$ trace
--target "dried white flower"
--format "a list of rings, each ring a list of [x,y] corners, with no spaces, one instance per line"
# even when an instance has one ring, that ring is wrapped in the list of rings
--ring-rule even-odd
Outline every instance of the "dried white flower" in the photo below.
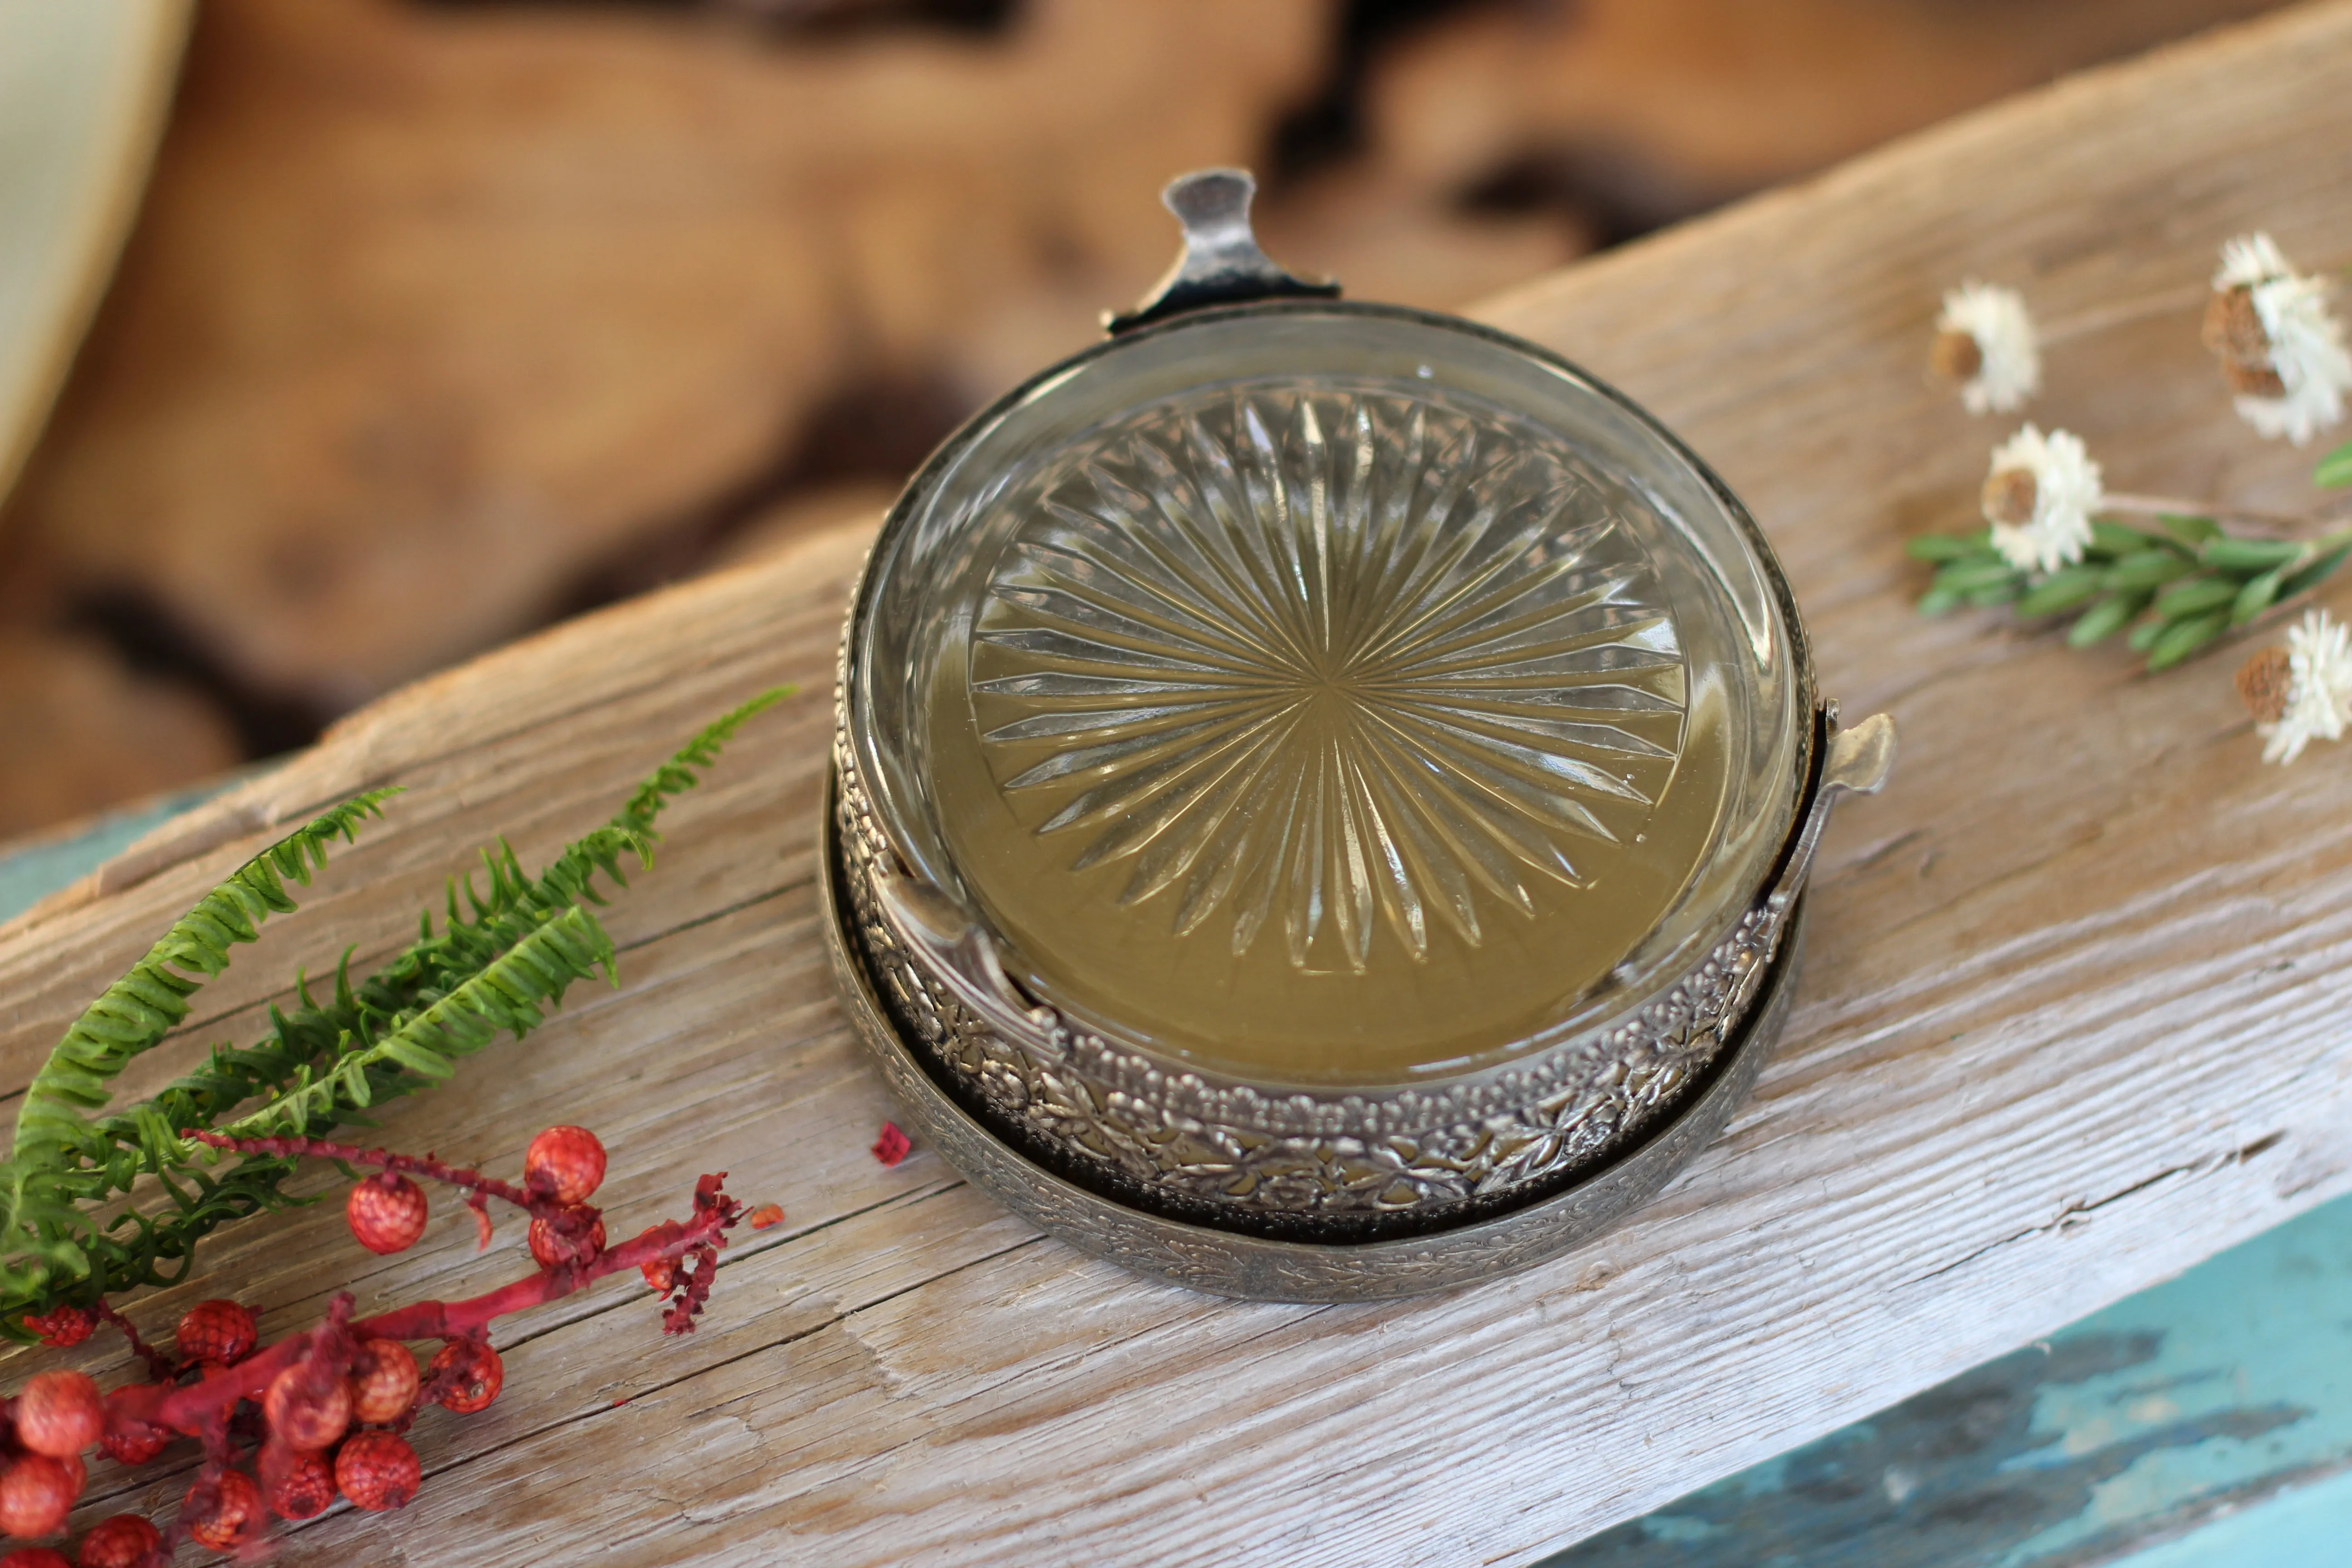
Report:
[[[2232,237],[2221,247],[2222,266],[2214,277],[2212,287],[2218,293],[2240,286],[2249,287],[2292,274],[2294,269],[2267,231]]]
[[[2099,465],[2090,459],[2082,439],[2062,429],[2046,435],[2029,423],[1993,452],[1981,499],[1983,515],[1992,526],[1991,542],[2002,557],[2017,569],[2047,571],[2080,562],[2092,537],[2091,518],[2101,503],[2103,480]]]
[[[2339,740],[2352,721],[2352,629],[2333,621],[2324,610],[2310,610],[2289,632],[2285,648],[2273,647],[2252,656],[2240,670],[2235,679],[2241,697],[2258,720],[2257,732],[2266,738],[2263,760],[2291,764],[2314,737]]]
[[[2224,245],[2204,323],[2204,342],[2220,356],[2240,415],[2266,438],[2286,437],[2299,446],[2343,418],[2345,392],[2352,389],[2352,354],[2347,352],[2343,329],[2327,307],[2328,282],[2325,278],[2298,275],[2266,232],[2234,238]]]
[[[2012,289],[1969,280],[1945,294],[1930,359],[1937,371],[1958,383],[1964,406],[1973,415],[2016,410],[2041,389],[2041,367],[2037,335],[2021,295]]]

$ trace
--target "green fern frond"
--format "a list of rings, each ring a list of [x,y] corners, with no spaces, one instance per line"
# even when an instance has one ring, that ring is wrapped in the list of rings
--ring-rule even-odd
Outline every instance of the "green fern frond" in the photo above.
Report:
[[[331,840],[354,841],[363,821],[382,816],[381,802],[398,791],[383,789],[361,795],[336,806],[255,856],[199,901],[128,973],[110,986],[70,1027],[31,1083],[20,1113],[12,1152],[17,1158],[49,1151],[96,1153],[102,1144],[81,1113],[107,1103],[109,1083],[131,1059],[157,1044],[189,1015],[191,996],[229,966],[232,945],[256,941],[259,925],[271,914],[290,912],[298,906],[284,886],[287,879],[307,887],[314,868],[324,868]]]
[[[635,792],[611,826],[653,838],[653,825],[668,799],[699,783],[699,773],[712,765],[726,744],[748,720],[796,692],[796,687],[782,686],[763,691],[708,726],[684,746]]]
[[[651,866],[655,821],[669,799],[693,786],[745,721],[793,691],[782,687],[761,694],[700,731],[639,785],[613,819],[562,849],[534,879],[503,839],[481,852],[478,876],[450,879],[442,926],[422,912],[415,940],[373,973],[354,982],[347,950],[325,997],[298,973],[292,1007],[271,1006],[269,1034],[251,1047],[215,1046],[205,1063],[148,1100],[89,1121],[81,1114],[106,1105],[106,1082],[188,1016],[189,998],[268,915],[294,908],[280,879],[306,884],[332,837],[348,837],[391,790],[358,797],[263,852],[194,910],[70,1030],[28,1095],[15,1156],[0,1167],[0,1334],[20,1339],[23,1313],[184,1276],[198,1239],[219,1224],[293,1203],[281,1193],[291,1162],[247,1158],[224,1170],[189,1146],[185,1132],[230,1121],[230,1131],[328,1131],[389,1100],[439,1082],[502,1032],[520,1037],[540,1025],[573,981],[614,970],[613,942],[586,906],[607,901],[597,875],[626,888],[625,858]],[[149,1214],[123,1206],[100,1228],[90,1206],[116,1203],[150,1174],[162,1182],[168,1204]]]
[[[617,984],[611,938],[587,910],[575,905],[537,929],[478,973],[398,1028],[342,1056],[324,1076],[307,1078],[291,1091],[221,1129],[235,1137],[321,1134],[349,1110],[367,1107],[404,1071],[428,1082],[445,1079],[455,1071],[457,1058],[474,1054],[504,1031],[520,1039],[544,1020],[546,1011],[559,1005],[571,983],[602,971]]]

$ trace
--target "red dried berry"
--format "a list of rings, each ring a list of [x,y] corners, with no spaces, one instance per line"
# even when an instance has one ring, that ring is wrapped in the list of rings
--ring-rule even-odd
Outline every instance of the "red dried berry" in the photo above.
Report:
[[[105,1429],[105,1413],[97,1384],[86,1374],[69,1370],[39,1373],[29,1379],[16,1402],[14,1413],[17,1437],[32,1452],[62,1458],[78,1455],[97,1442]]]
[[[676,1284],[676,1261],[670,1258],[658,1258],[639,1265],[647,1287],[659,1294],[667,1295]],[[637,1238],[641,1241],[659,1237],[664,1231],[664,1226],[656,1225],[642,1232]]]
[[[43,1315],[26,1315],[22,1320],[23,1325],[39,1336],[41,1343],[51,1348],[72,1348],[87,1341],[94,1331],[99,1321],[97,1313],[89,1308],[67,1305],[58,1307]]]
[[[751,1211],[747,1217],[751,1228],[756,1231],[770,1228],[782,1222],[785,1216],[782,1206],[772,1203],[759,1206]]]
[[[208,1514],[197,1516],[199,1488],[192,1488],[183,1504],[181,1519],[189,1523],[189,1533],[201,1543],[220,1552],[235,1548],[249,1527],[258,1522],[263,1509],[258,1485],[243,1471],[229,1468],[222,1473],[214,1507]]]
[[[359,1342],[351,1372],[352,1414],[355,1422],[383,1424],[397,1421],[410,1412],[420,1384],[420,1371],[414,1353],[404,1342],[372,1338]]]
[[[395,1173],[386,1172],[360,1182],[351,1192],[346,1205],[347,1223],[359,1242],[374,1254],[388,1255],[405,1250],[423,1237],[429,1212],[425,1194],[415,1183]]]
[[[911,1148],[911,1142],[907,1134],[893,1122],[886,1121],[871,1149],[874,1157],[886,1167],[894,1167],[904,1159]]]
[[[529,1226],[528,1242],[530,1256],[543,1268],[551,1268],[576,1257],[583,1259],[604,1249],[607,1238],[604,1226],[600,1216],[591,1224],[584,1237],[562,1235],[549,1219],[534,1218]],[[574,1205],[572,1212],[577,1213],[579,1206]]]
[[[401,1508],[415,1496],[421,1483],[421,1465],[411,1445],[394,1434],[371,1431],[358,1434],[344,1443],[334,1463],[334,1479],[343,1496],[360,1509],[373,1512]]]
[[[277,1461],[283,1468],[274,1482],[268,1497],[269,1507],[281,1517],[291,1521],[315,1517],[333,1502],[338,1489],[334,1469],[324,1455],[314,1451],[289,1454]]]
[[[81,1489],[86,1472],[79,1459],[29,1453],[17,1458],[0,1478],[0,1534],[25,1540],[51,1534],[62,1528]]]
[[[352,1411],[351,1386],[343,1377],[326,1377],[312,1366],[299,1363],[281,1370],[268,1386],[263,1402],[264,1417],[273,1438],[299,1452],[322,1450],[339,1440],[349,1427]]]
[[[566,1207],[583,1203],[602,1184],[608,1160],[604,1147],[592,1131],[574,1126],[554,1126],[541,1131],[528,1147],[525,1159],[525,1185],[535,1191],[543,1191]]]
[[[166,1447],[176,1435],[166,1427],[117,1416],[110,1420],[99,1443],[100,1451],[120,1463],[135,1466],[150,1462]]]
[[[446,1373],[452,1374],[436,1401],[458,1415],[477,1413],[493,1403],[503,1386],[503,1361],[488,1344],[472,1341],[452,1341],[435,1355],[427,1372],[429,1377],[439,1378]]]
[[[13,1550],[4,1558],[0,1558],[0,1568],[75,1568],[61,1552],[47,1547],[25,1547]]]
[[[82,1540],[77,1557],[78,1568],[144,1568],[150,1554],[160,1550],[162,1536],[156,1527],[143,1517],[125,1514],[110,1517],[92,1529]]]
[[[198,1302],[180,1320],[175,1334],[181,1358],[185,1362],[216,1361],[227,1366],[242,1359],[257,1343],[258,1331],[253,1313],[235,1300],[214,1300]]]

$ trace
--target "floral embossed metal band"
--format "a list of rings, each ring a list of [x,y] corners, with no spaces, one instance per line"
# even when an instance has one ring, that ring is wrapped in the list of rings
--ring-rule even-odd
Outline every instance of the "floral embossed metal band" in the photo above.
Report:
[[[1619,1029],[1493,1082],[1367,1097],[1270,1096],[1248,1085],[1189,1077],[1178,1082],[1147,1057],[1058,1027],[1043,1042],[1013,1043],[989,1028],[912,954],[876,900],[873,874],[887,855],[845,747],[836,747],[836,830],[856,937],[889,1007],[935,1064],[961,1078],[989,1109],[1058,1146],[1081,1166],[1098,1166],[1202,1203],[1304,1215],[1443,1207],[1538,1185],[1558,1173],[1604,1159],[1636,1137],[1706,1069],[1753,1002],[1756,983],[1775,955],[1793,899],[1778,893],[1751,909],[1701,967]]]

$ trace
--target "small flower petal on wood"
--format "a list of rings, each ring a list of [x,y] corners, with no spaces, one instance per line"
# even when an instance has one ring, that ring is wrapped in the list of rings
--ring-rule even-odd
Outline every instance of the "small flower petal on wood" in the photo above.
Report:
[[[902,1162],[911,1148],[911,1140],[893,1122],[885,1121],[871,1150],[875,1158],[886,1167],[894,1167]]]
[[[2274,646],[2255,653],[2240,667],[2233,682],[2243,705],[2259,723],[2275,723],[2284,716],[2293,689],[2292,660],[2286,647]]]
[[[2021,296],[2015,290],[1970,280],[1944,295],[1930,361],[1938,373],[1958,383],[1963,405],[1971,415],[2009,412],[2019,407],[2041,390],[2041,366],[2037,333]]]
[[[2325,610],[2310,610],[2288,634],[2286,689],[2274,720],[2257,723],[2256,730],[2266,741],[2263,760],[2285,764],[2296,760],[2313,738],[2339,740],[2352,721],[2352,629],[2334,621]],[[2247,670],[2241,669],[2241,696],[2246,696]]]
[[[2240,416],[2266,438],[2284,437],[2299,447],[2343,418],[2345,394],[2352,389],[2352,353],[2347,350],[2343,327],[2327,306],[2328,279],[2298,274],[2266,232],[2235,237],[2224,246],[2204,324],[2204,342],[2220,358]]]
[[[2061,429],[2045,434],[2030,423],[1993,452],[1981,501],[1995,549],[2016,570],[2046,572],[2080,562],[2092,538],[2091,518],[2103,499],[2103,475],[2078,437]]]

